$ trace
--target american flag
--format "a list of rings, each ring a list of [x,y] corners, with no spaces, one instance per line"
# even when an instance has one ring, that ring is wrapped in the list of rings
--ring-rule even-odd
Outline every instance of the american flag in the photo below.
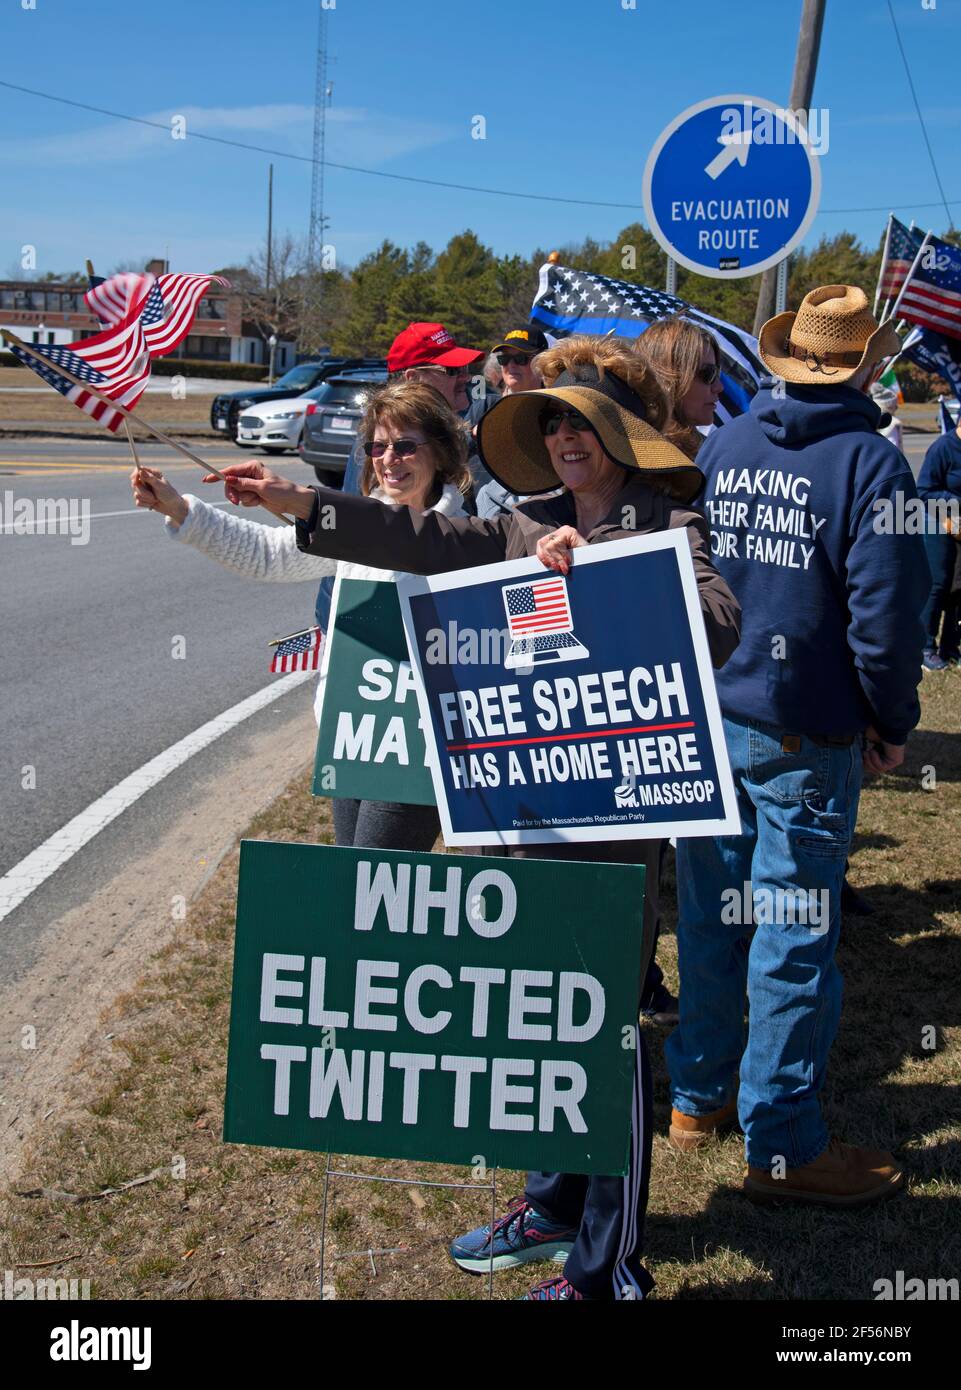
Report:
[[[906,280],[897,313],[899,317],[945,336],[961,339],[961,250],[938,238],[931,237],[913,274]]]
[[[320,627],[314,627],[284,639],[275,647],[269,670],[273,673],[289,673],[297,671],[318,670],[322,643],[322,635]]]
[[[88,306],[105,327],[111,327],[129,317],[133,311],[139,310],[148,296],[156,278],[150,273],[123,272],[109,278],[90,276],[90,289],[84,296]],[[96,291],[93,303],[89,296]]]
[[[746,411],[762,377],[768,375],[757,355],[757,341],[749,333],[697,310],[679,298],[662,291],[600,275],[586,274],[561,265],[547,264],[541,267],[539,288],[530,313],[535,324],[557,338],[577,333],[637,338],[653,322],[677,313],[707,329],[719,343],[723,389],[715,415],[720,423]]]
[[[91,276],[91,287],[84,296],[89,309],[105,323],[112,324],[124,318],[134,304],[139,305],[144,334],[151,357],[166,355],[180,345],[189,332],[201,300],[213,282],[229,289],[229,281],[217,276],[174,273],[159,276],[122,274],[103,280]]]
[[[923,234],[919,228],[909,228],[892,215],[887,248],[887,258],[884,265],[880,289],[881,295],[888,299],[895,299],[900,291],[905,278],[912,265],[923,240]]]
[[[539,631],[559,631],[571,626],[571,619],[564,577],[560,576],[524,584],[513,585],[503,591],[511,636],[516,637]]]
[[[124,421],[121,413],[57,371],[58,365],[68,370],[84,384],[95,387],[100,394],[130,409],[140,400],[150,375],[150,357],[145,344],[139,317],[97,335],[66,345],[30,345],[30,353],[11,341],[8,345],[15,356],[80,409],[114,433]]]
[[[947,338],[930,330],[915,327],[909,332],[902,345],[902,354],[923,369],[939,375],[950,384],[957,398],[961,400],[961,342],[956,338]]]

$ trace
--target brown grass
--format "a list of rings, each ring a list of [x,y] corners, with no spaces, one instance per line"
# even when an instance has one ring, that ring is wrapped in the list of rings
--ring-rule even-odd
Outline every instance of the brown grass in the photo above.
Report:
[[[736,1135],[699,1154],[679,1155],[667,1145],[668,1091],[659,1030],[648,1031],[655,1071],[656,1130],[646,1249],[659,1296],[686,1299],[866,1299],[880,1277],[956,1277],[961,1266],[961,1090],[958,980],[961,976],[961,735],[957,730],[961,672],[925,676],[923,720],[902,770],[865,790],[851,875],[877,908],[876,917],[845,921],[841,952],[847,999],[824,1098],[829,1124],[842,1138],[897,1148],[911,1177],[908,1191],[880,1207],[852,1213],[755,1208],[741,1197],[742,1147]],[[0,1268],[73,1255],[69,1264],[43,1274],[91,1278],[95,1298],[315,1298],[324,1162],[323,1157],[220,1143],[237,854],[228,857],[195,904],[173,943],[159,952],[139,985],[117,1003],[102,1029],[115,1035],[106,1060],[82,1059],[71,1085],[71,1116],[57,1131],[37,1133],[29,1167],[14,1189],[45,1187],[90,1194],[172,1164],[178,1172],[115,1196],[79,1204],[10,1194],[0,1215]],[[335,1180],[331,1181],[325,1283],[338,1299],[484,1298],[487,1282],[458,1272],[444,1253],[448,1238],[487,1220],[491,1200],[483,1194]],[[329,838],[328,804],[311,798],[307,776],[298,779],[247,831],[251,837],[321,841]],[[392,1176],[471,1181],[468,1170],[349,1157],[334,1164]],[[554,1266],[496,1275],[494,1296],[511,1298]],[[671,918],[659,954],[670,981],[677,982]],[[522,1188],[522,1174],[499,1174],[500,1201]]]
[[[0,367],[0,431],[12,420],[28,422],[53,431],[66,430],[93,431],[102,436],[103,429],[52,388],[46,387],[40,378],[26,369]],[[166,422],[212,433],[209,422],[210,407],[215,393],[193,394],[183,399],[175,399],[168,391],[146,393],[136,407],[136,413],[158,425]],[[37,392],[11,389],[19,387],[39,388]]]

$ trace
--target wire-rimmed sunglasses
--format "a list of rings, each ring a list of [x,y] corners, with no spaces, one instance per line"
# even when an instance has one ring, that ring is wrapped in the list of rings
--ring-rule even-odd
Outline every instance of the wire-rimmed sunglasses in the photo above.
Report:
[[[695,374],[698,381],[707,386],[713,385],[720,378],[720,367],[716,364],[707,364],[699,367]]]

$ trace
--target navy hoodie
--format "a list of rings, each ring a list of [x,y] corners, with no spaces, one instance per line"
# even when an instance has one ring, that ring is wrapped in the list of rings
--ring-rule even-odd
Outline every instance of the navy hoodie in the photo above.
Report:
[[[877,432],[882,412],[864,393],[845,386],[804,387],[779,384],[779,395],[768,385],[757,393],[748,412],[712,433],[696,458],[707,479],[701,502],[711,526],[714,563],[743,607],[740,647],[715,675],[722,711],[730,717],[763,721],[795,734],[857,736],[869,723],[888,742],[903,743],[920,716],[917,687],[920,676],[923,635],[919,615],[931,584],[921,536],[899,533],[897,493],[906,501],[917,494],[905,456]]]
[[[940,436],[928,449],[917,483],[919,496],[926,500],[956,500],[961,498],[961,442],[955,429]]]

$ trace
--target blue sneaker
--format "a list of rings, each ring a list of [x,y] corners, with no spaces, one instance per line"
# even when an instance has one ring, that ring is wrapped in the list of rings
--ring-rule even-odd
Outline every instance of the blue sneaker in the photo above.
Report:
[[[585,1301],[585,1296],[580,1293],[562,1276],[540,1282],[533,1286],[519,1301],[539,1301],[572,1300]]]
[[[935,652],[928,652],[923,653],[922,663],[923,669],[934,671],[939,671],[947,669],[948,663]]]
[[[516,1266],[533,1260],[556,1260],[563,1263],[571,1249],[578,1230],[549,1220],[537,1212],[524,1198],[520,1197],[511,1202],[506,1214],[496,1220],[493,1225],[479,1228],[456,1240],[449,1248],[450,1256],[458,1266],[470,1273],[483,1274],[492,1267],[496,1270]]]

